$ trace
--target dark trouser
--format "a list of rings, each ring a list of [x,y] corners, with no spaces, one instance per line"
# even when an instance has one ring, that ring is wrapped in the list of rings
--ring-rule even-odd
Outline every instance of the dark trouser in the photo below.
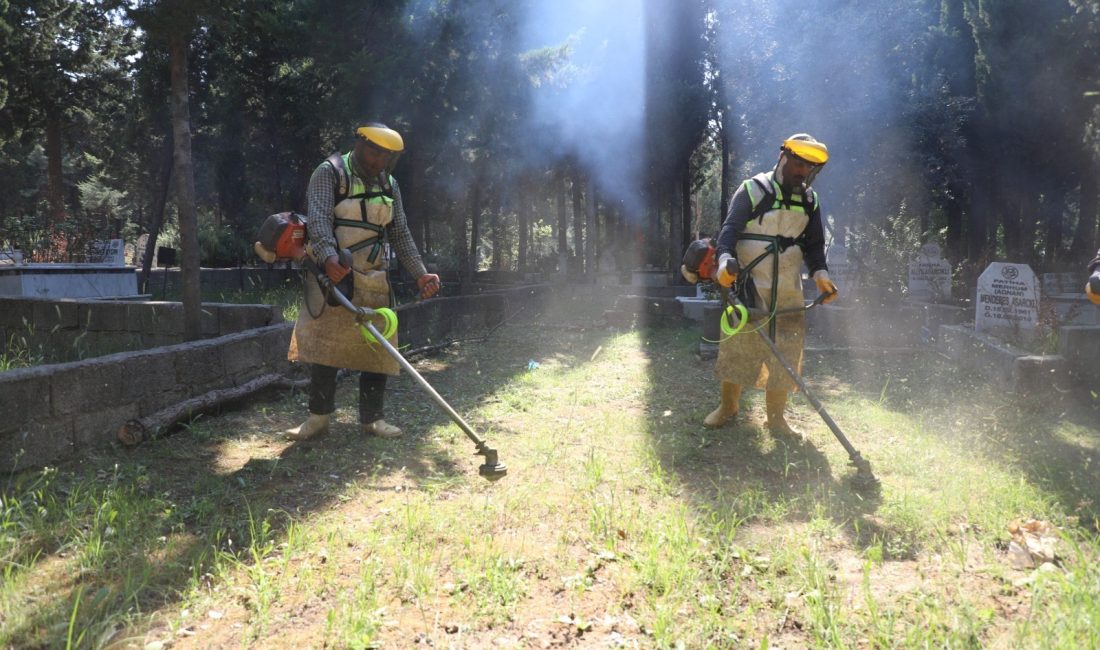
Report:
[[[311,414],[324,415],[335,412],[335,400],[337,368],[311,363],[311,378],[309,398],[309,410]],[[367,424],[382,418],[384,394],[387,375],[362,371],[359,380],[359,407],[360,423]]]

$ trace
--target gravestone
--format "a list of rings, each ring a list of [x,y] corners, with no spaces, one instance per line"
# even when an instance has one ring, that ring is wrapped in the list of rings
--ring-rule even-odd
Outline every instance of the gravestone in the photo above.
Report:
[[[93,240],[88,244],[87,253],[89,262],[114,266],[125,266],[125,251],[122,239],[112,239],[110,240]]]
[[[952,268],[950,263],[942,258],[940,247],[932,242],[921,247],[918,258],[910,263],[908,274],[908,294],[910,299],[923,302],[930,302],[934,303],[947,302],[951,301],[951,276]]]
[[[835,244],[828,249],[827,256],[828,271],[830,278],[837,286],[839,293],[835,301],[831,303],[835,305],[844,301],[846,295],[851,295],[857,290],[860,284],[856,265],[849,261],[846,247]]]
[[[140,266],[143,262],[145,251],[148,245],[149,238],[149,234],[145,233],[138,237],[136,244],[134,246],[134,252],[131,264],[135,266]]]
[[[1035,334],[1038,323],[1040,291],[1037,277],[1028,265],[994,262],[979,277],[977,285],[975,327],[976,331],[997,334],[1018,334],[1029,337]]]

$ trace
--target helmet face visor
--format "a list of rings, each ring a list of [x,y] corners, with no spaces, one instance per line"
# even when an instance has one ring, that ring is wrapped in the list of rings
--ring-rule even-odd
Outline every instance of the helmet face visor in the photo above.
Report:
[[[367,125],[357,128],[356,134],[368,142],[388,152],[401,153],[404,149],[403,138],[395,131],[382,125]]]
[[[393,151],[380,147],[373,142],[368,140],[367,147],[379,155],[384,160],[383,167],[387,173],[392,173],[396,165],[402,154],[400,151]]]
[[[357,128],[356,133],[370,152],[369,157],[379,160],[382,168],[388,173],[392,173],[404,149],[403,139],[397,132],[383,125],[377,124],[371,124]]]
[[[802,140],[789,139],[783,142],[783,149],[811,164],[816,165],[824,165],[829,159],[828,149],[825,145],[819,142]]]

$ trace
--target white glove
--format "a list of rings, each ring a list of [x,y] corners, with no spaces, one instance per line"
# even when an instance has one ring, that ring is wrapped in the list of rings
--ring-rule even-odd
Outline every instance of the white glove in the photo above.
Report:
[[[730,272],[727,268],[727,262],[734,258],[728,253],[724,253],[719,257],[717,266],[715,281],[723,287],[730,288],[736,280],[738,274],[736,271]]]
[[[819,293],[828,295],[821,303],[826,304],[836,299],[838,294],[838,290],[836,286],[831,280],[826,270],[818,270],[812,276],[818,289]]]

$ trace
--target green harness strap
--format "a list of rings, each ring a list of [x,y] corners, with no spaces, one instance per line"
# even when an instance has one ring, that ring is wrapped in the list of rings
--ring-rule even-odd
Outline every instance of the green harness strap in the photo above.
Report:
[[[762,241],[769,243],[764,252],[744,267],[739,275],[737,293],[742,293],[743,284],[753,268],[762,262],[767,255],[772,255],[772,282],[770,296],[770,302],[769,333],[771,340],[776,341],[776,322],[775,317],[778,286],[779,264],[779,254],[782,250],[780,236],[773,236],[749,233],[743,233],[739,235],[739,239]]]
[[[369,230],[374,232],[374,236],[348,247],[347,251],[354,252],[370,247],[371,249],[368,257],[368,261],[373,264],[377,258],[382,249],[382,237],[384,233],[384,227],[380,226],[364,221],[352,220],[336,218],[334,221],[334,226],[339,226]]]

